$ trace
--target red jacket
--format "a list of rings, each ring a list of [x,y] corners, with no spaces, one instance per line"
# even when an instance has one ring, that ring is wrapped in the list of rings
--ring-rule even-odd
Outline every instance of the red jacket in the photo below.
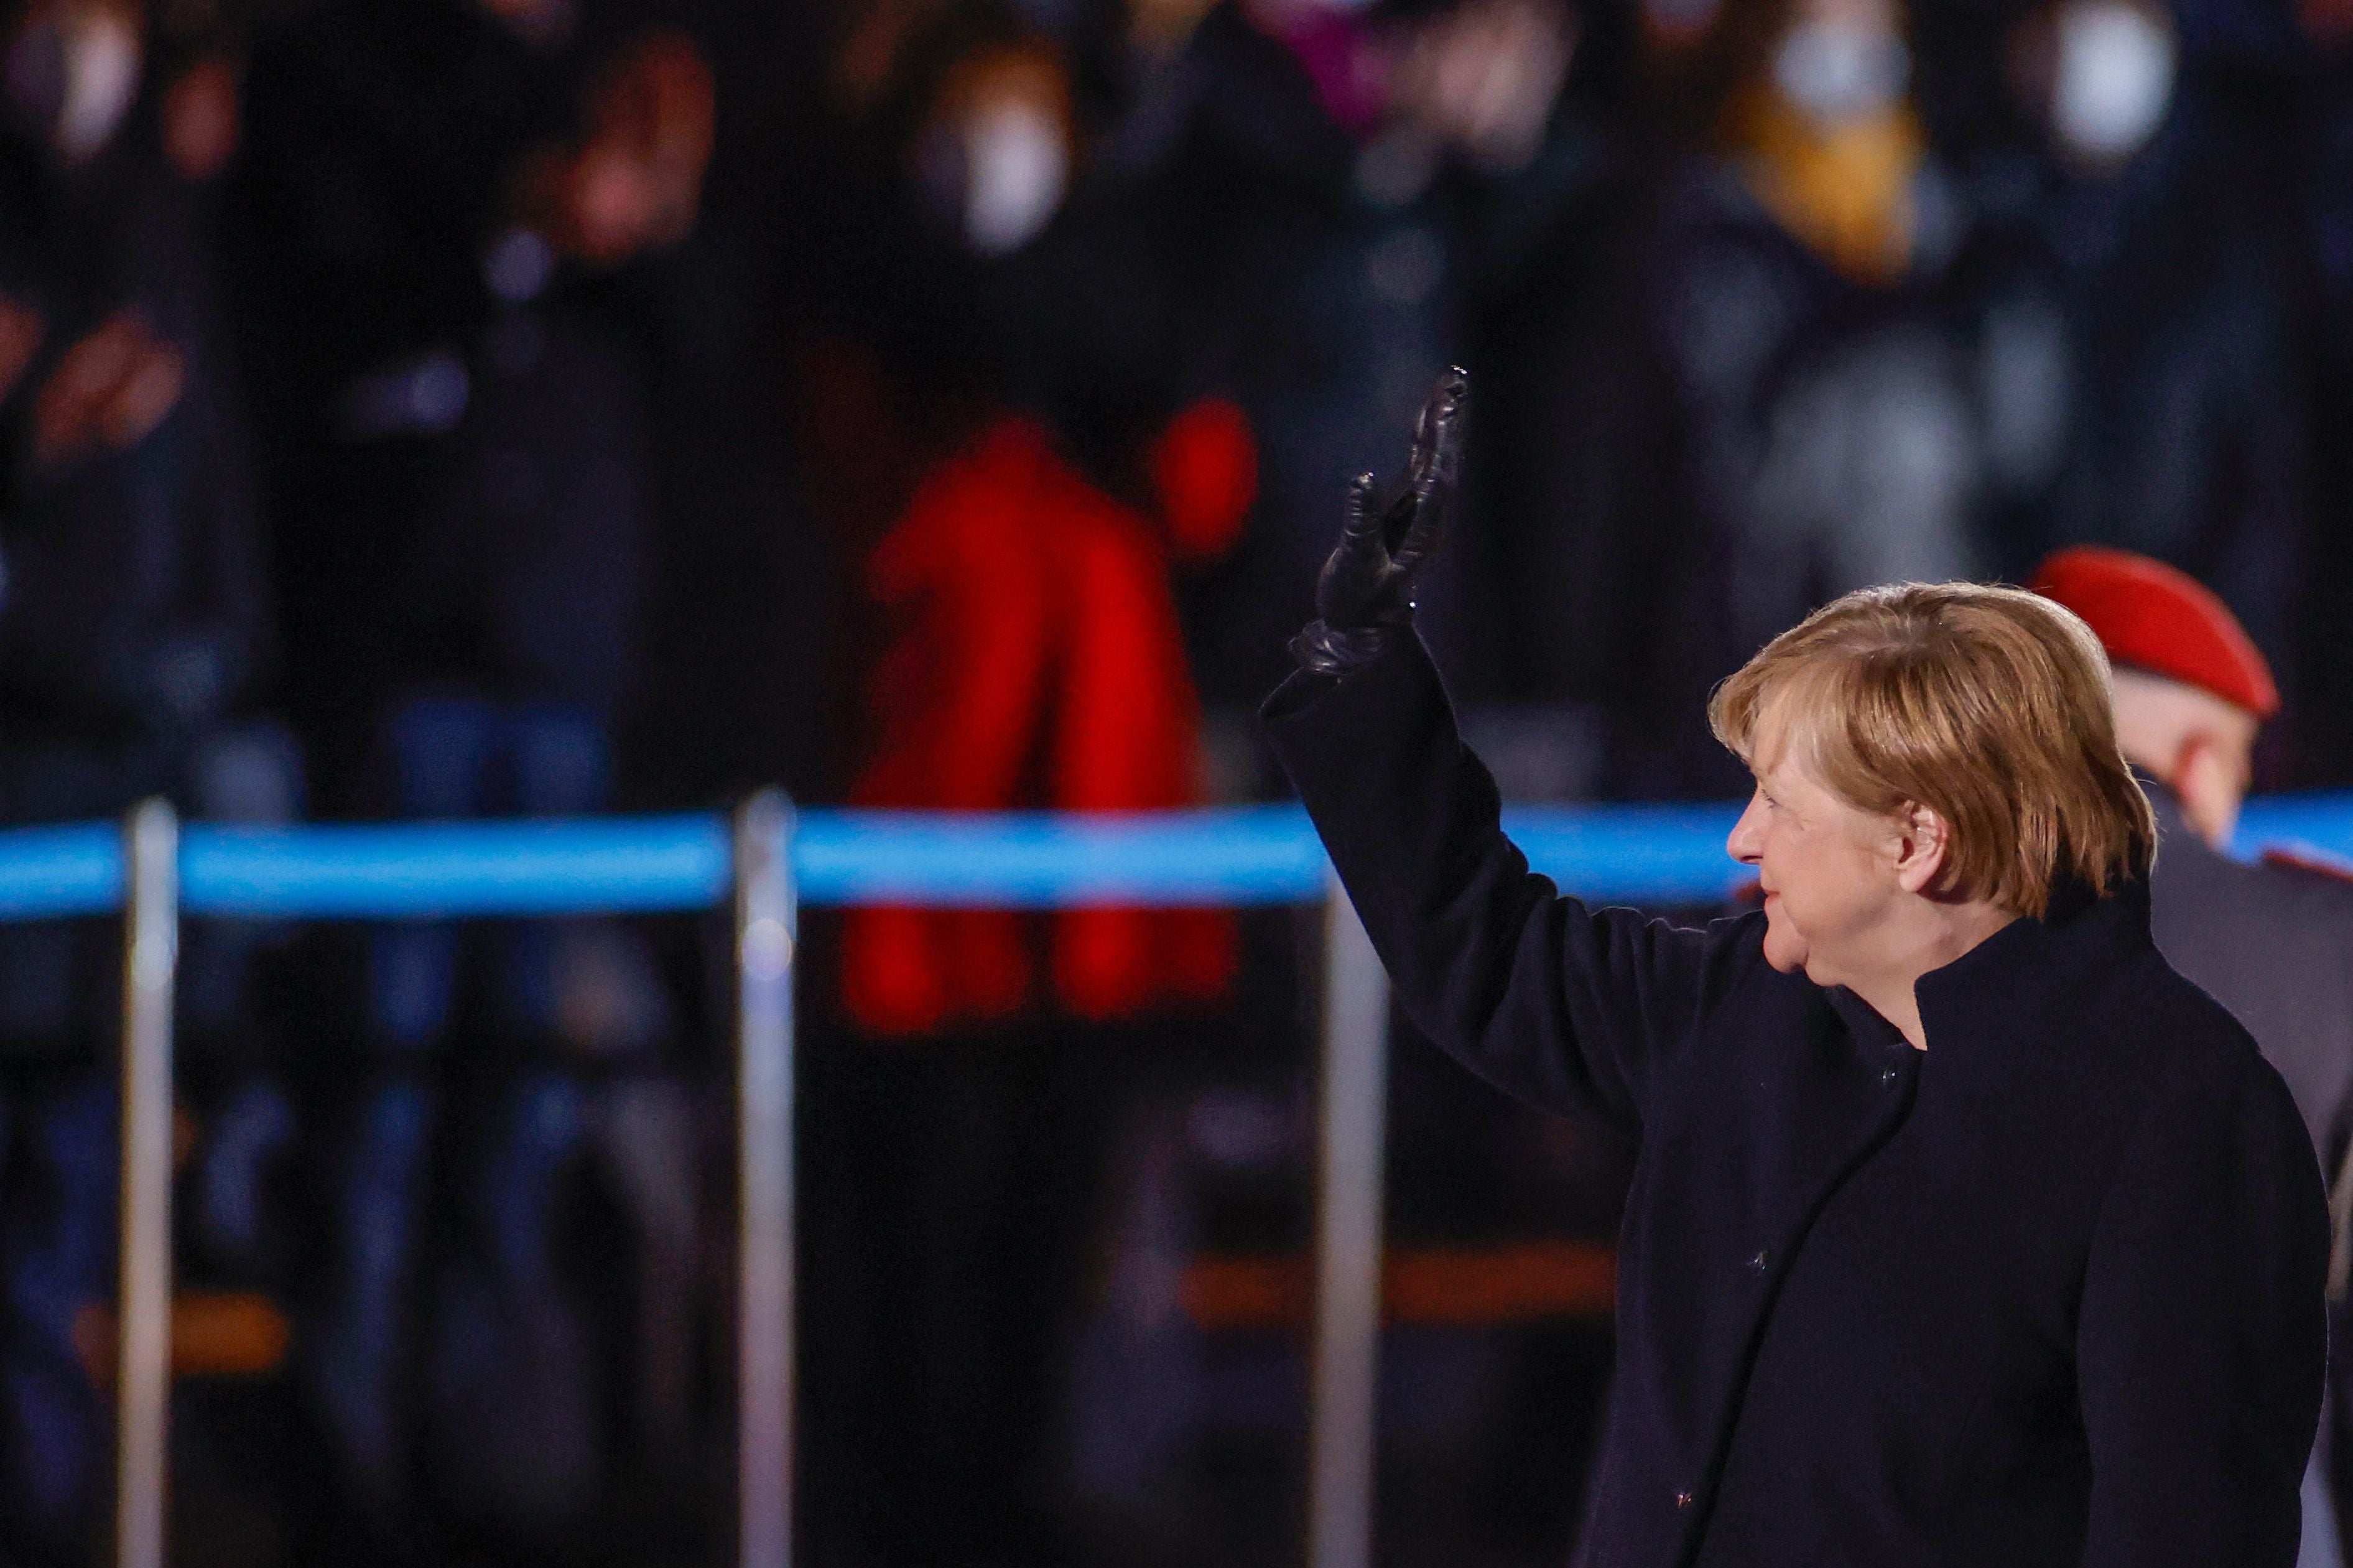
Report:
[[[1166,808],[1198,804],[1197,702],[1187,669],[1162,545],[1145,520],[1095,488],[1060,455],[1047,431],[1027,416],[1003,415],[926,479],[864,566],[864,586],[890,620],[891,637],[865,687],[872,739],[851,794],[860,806],[987,810],[1041,807],[1075,812]],[[1042,1003],[1041,973],[1060,1009],[1087,1019],[1118,1018],[1168,1003],[1211,1002],[1227,993],[1236,968],[1236,930],[1225,911],[1119,908],[1060,911],[1041,922],[1014,912],[862,907],[846,920],[843,997],[854,1022],[874,1033],[905,1034],[1008,1017]]]

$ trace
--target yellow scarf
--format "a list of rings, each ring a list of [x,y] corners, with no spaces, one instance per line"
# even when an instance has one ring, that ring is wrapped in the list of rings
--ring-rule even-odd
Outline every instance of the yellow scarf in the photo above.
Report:
[[[1787,231],[1856,282],[1885,286],[1902,278],[1911,259],[1915,221],[1913,180],[1925,152],[1925,136],[1908,103],[1897,103],[1880,115],[1825,128],[1767,89],[1748,96],[1731,116],[1732,141],[1742,176],[1751,192]]]

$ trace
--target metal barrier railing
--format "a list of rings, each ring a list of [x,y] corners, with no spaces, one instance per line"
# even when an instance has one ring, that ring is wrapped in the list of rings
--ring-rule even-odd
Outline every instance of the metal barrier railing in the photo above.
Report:
[[[1365,1568],[1370,1562],[1380,1272],[1387,991],[1382,970],[1303,815],[1290,806],[1094,816],[794,810],[769,790],[733,815],[267,828],[179,824],[166,803],[144,802],[123,823],[0,829],[0,921],[125,912],[121,1307],[119,1312],[117,1559],[122,1568],[162,1568],[170,1366],[172,1026],[179,917],[415,919],[712,910],[733,898],[737,982],[738,1290],[738,1559],[744,1568],[787,1568],[791,1556],[794,1365],[793,994],[797,905],[868,903],[1031,908],[1101,905],[1326,904],[1310,1427],[1308,1548],[1312,1568]],[[1692,905],[1728,897],[1746,879],[1722,847],[1737,806],[1715,805],[1510,811],[1505,823],[1535,868],[1591,900]],[[2236,847],[2278,845],[2353,867],[2353,792],[2251,801]]]

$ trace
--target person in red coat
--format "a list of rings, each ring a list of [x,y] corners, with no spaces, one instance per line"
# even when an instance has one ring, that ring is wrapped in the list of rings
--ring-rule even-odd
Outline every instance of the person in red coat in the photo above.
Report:
[[[1792,1568],[1933,1563],[1973,1568],[2287,1568],[2298,1553],[2298,1489],[2321,1405],[2328,1223],[2319,1169],[2292,1098],[2242,1027],[2167,964],[2151,940],[2147,883],[2156,825],[2115,739],[2105,656],[2079,618],[2026,591],[1964,584],[1866,588],[1832,602],[1771,642],[1715,695],[1710,721],[1757,780],[1727,848],[1759,874],[1763,908],[1694,930],[1562,896],[1503,835],[1493,778],[1461,743],[1444,690],[1412,626],[1414,581],[1437,545],[1465,388],[1448,379],[1426,410],[1404,494],[1385,509],[1361,480],[1296,650],[1302,668],[1267,700],[1264,722],[1414,1023],[1477,1073],[1537,1106],[1608,1121],[1638,1147],[1620,1250],[1617,1374],[1577,1557],[1596,1568]]]
[[[1063,455],[1048,428],[1026,414],[999,414],[928,476],[862,567],[866,586],[890,620],[890,637],[865,684],[872,742],[849,795],[861,807],[971,810],[1141,811],[1198,805],[1198,712],[1168,576],[1168,557],[1222,549],[1250,509],[1252,447],[1238,409],[1208,398],[1176,416],[1149,454],[1159,518],[1151,521],[1094,485]],[[1039,953],[1019,912],[860,906],[844,918],[842,999],[854,1023],[874,1035],[915,1035],[1019,1018],[1050,999],[1063,1015],[1092,1022],[1128,1018],[1159,1008],[1216,1003],[1229,993],[1239,960],[1236,930],[1225,910],[1097,907],[1056,912]]]

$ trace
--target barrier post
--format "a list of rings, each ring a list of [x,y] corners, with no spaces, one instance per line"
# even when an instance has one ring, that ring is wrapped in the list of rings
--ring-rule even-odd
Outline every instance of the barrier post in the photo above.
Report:
[[[1314,1310],[1310,1374],[1308,1561],[1311,1568],[1367,1568],[1371,1561],[1380,1312],[1388,989],[1386,974],[1345,893],[1333,878],[1327,890],[1314,1258]]]
[[[178,942],[177,819],[168,802],[151,798],[133,808],[125,823],[126,935],[121,1051],[121,1165],[116,1552],[119,1568],[160,1568],[164,1561],[172,1290],[171,1191],[173,1152],[173,1018]]]
[[[753,796],[739,810],[734,824],[735,951],[738,987],[738,1339],[737,1351],[738,1539],[740,1568],[786,1568],[791,1557],[795,1331],[794,1055],[793,983],[795,902],[790,860],[792,810],[783,793],[770,788]]]

